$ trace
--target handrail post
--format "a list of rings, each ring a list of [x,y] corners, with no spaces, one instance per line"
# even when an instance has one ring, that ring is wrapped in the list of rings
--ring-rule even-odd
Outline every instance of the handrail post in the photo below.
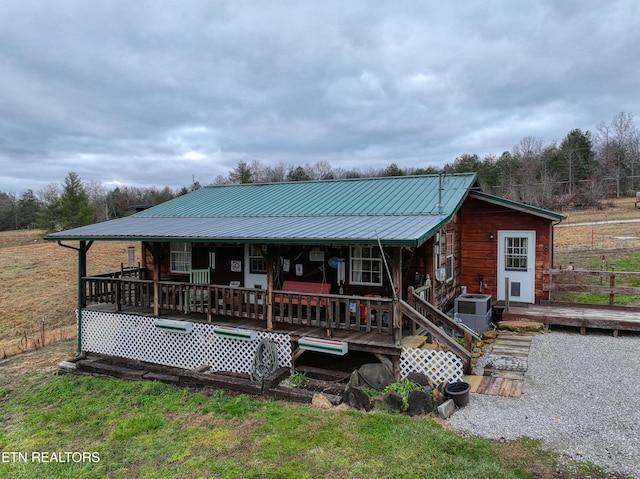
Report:
[[[610,283],[611,291],[609,295],[609,305],[612,306],[614,305],[614,300],[615,292],[614,294],[613,289],[615,286],[615,272],[612,271],[610,275]]]
[[[508,277],[506,277],[505,280],[505,307],[504,312],[507,313],[509,312],[509,306],[510,286],[510,281]]]
[[[118,279],[112,279],[113,283],[112,283],[115,288],[115,311],[117,312],[121,312],[122,308],[122,303],[121,305],[122,297],[122,282]]]

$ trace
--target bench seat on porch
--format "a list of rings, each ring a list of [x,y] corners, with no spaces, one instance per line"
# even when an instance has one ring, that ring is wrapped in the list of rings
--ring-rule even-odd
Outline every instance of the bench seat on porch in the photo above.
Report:
[[[298,281],[290,281],[288,280],[283,282],[282,290],[286,292],[296,293],[308,295],[326,294],[330,294],[331,288],[331,284],[325,283],[306,282]],[[276,303],[299,305],[307,306],[307,304],[313,307],[318,306],[317,298],[308,300],[306,297],[301,298],[276,295],[274,299]],[[319,306],[324,308],[326,305],[326,301],[321,298]]]

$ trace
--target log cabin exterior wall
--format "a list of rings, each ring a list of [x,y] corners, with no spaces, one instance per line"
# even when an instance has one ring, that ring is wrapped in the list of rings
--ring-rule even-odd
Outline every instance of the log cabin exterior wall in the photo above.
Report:
[[[455,298],[459,294],[461,282],[462,260],[462,240],[460,214],[456,213],[450,222],[443,226],[435,236],[430,238],[422,245],[414,250],[403,283],[405,287],[412,286],[417,286],[414,281],[416,273],[423,276],[428,275],[431,282],[430,296],[432,304],[444,311],[451,309]],[[453,276],[450,280],[436,281],[437,257],[435,250],[438,235],[442,238],[452,234],[453,244]],[[442,252],[442,257],[446,258],[446,252]],[[439,242],[444,245],[444,239]]]
[[[435,250],[437,234],[411,252],[402,250],[402,297],[406,299],[407,287],[413,285],[415,274],[429,275],[432,285],[430,296],[432,303],[442,310],[447,311],[452,307],[454,299],[460,294],[462,285],[466,287],[468,293],[480,293],[479,275],[483,275],[482,293],[491,294],[496,302],[498,290],[498,231],[536,231],[535,259],[535,304],[548,298],[548,292],[543,291],[544,278],[543,271],[552,268],[552,239],[553,220],[469,196],[447,224],[439,230],[439,236],[453,235],[454,250],[453,279],[437,282],[435,273],[437,268]],[[277,270],[274,285],[276,290],[287,280],[332,284],[332,293],[339,293],[336,269],[327,266],[327,261],[331,256],[345,259],[345,282],[342,294],[393,296],[386,272],[382,272],[382,286],[350,284],[350,246],[317,246],[324,254],[324,262],[310,261],[309,254],[311,247],[300,245],[269,245],[270,254],[276,258],[290,259],[290,271]],[[226,285],[238,280],[241,287],[252,287],[244,284],[244,272],[247,266],[244,255],[244,245],[230,245],[194,243],[192,247],[192,267],[198,269],[208,267],[209,253],[215,253],[216,264],[212,274],[212,283]],[[170,272],[170,246],[167,242],[156,245],[161,252],[161,279],[188,280],[188,275]],[[143,243],[144,259],[143,264],[151,274],[154,268],[153,245]],[[242,272],[231,271],[231,260],[242,261]],[[302,264],[303,276],[296,276],[295,264]],[[386,247],[387,257],[391,256],[391,249]]]
[[[536,231],[535,250],[535,280],[534,289],[535,303],[548,299],[548,292],[543,291],[544,275],[543,271],[552,268],[553,221],[536,215],[495,204],[468,196],[460,209],[461,239],[462,243],[460,284],[467,287],[467,293],[480,293],[479,275],[484,275],[482,294],[492,294],[494,302],[497,300],[498,288],[498,230],[518,231]],[[489,237],[493,233],[493,240]]]

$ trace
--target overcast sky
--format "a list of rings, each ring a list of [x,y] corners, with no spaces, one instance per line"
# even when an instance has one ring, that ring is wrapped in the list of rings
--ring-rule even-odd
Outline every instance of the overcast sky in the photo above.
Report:
[[[464,153],[501,154],[529,135],[548,142],[561,140],[572,128],[594,131],[597,124],[623,111],[640,116],[640,4],[637,0],[439,1],[221,1],[1,0],[0,5],[0,191],[21,193],[28,188],[38,191],[50,183],[61,184],[71,170],[85,181],[99,181],[110,190],[120,184],[177,188],[190,185],[193,178],[205,185],[234,168],[240,160],[303,165],[327,160],[333,168],[383,168],[394,162],[401,167],[442,166]]]

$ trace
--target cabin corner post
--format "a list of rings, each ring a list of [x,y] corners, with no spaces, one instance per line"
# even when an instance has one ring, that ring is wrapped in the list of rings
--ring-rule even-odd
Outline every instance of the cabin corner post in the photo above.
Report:
[[[266,326],[268,331],[273,331],[273,291],[274,265],[273,256],[271,252],[271,247],[268,251],[264,256],[267,264],[267,282],[266,289],[267,287],[266,299]]]
[[[152,278],[153,317],[159,317],[160,313],[160,286],[159,284],[161,275],[162,259],[162,244],[155,242],[147,243],[143,242],[143,258],[146,266],[147,264],[146,255],[147,251],[151,253],[152,261]]]
[[[160,317],[160,284],[159,286],[160,279],[161,257],[161,247],[158,243],[154,243],[152,251],[154,268],[153,269],[153,313],[154,317]]]
[[[402,276],[401,272],[402,266],[402,250],[399,246],[395,248],[393,248],[391,266],[392,264],[392,285],[391,285],[393,292],[393,320],[392,325],[394,341],[396,346],[400,346],[402,339],[402,310],[400,302],[402,287]]]
[[[88,243],[83,240],[79,242],[79,247],[77,248],[78,254],[77,288],[77,345],[76,356],[80,356],[83,354],[82,347],[82,321],[83,309],[86,305],[86,287],[84,279],[87,271],[86,264],[87,253],[93,242]]]

